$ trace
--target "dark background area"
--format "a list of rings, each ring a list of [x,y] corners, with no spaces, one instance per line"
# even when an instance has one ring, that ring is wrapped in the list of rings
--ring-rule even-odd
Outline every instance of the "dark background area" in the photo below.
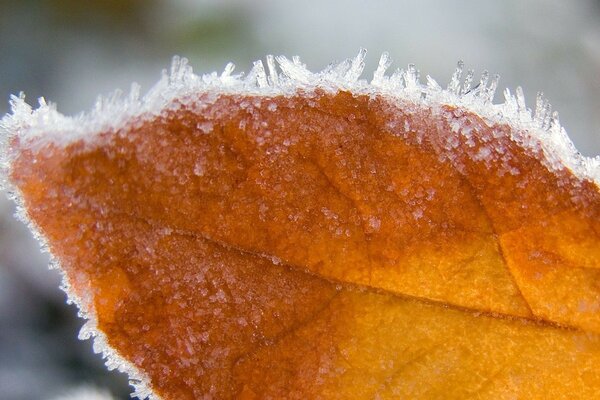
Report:
[[[560,114],[562,122],[580,151],[586,155],[600,155],[600,2],[589,0],[424,1],[412,2],[402,1],[316,0],[294,1],[92,0],[0,0],[0,116],[7,112],[9,95],[24,91],[32,105],[40,95],[57,104],[59,111],[71,115],[91,108],[98,94],[106,95],[118,88],[126,91],[134,80],[147,91],[176,54],[188,57],[198,74],[222,69],[229,60],[235,62],[239,71],[248,71],[254,60],[269,54],[300,55],[310,68],[318,71],[332,61],[354,56],[361,46],[369,50],[364,78],[370,79],[381,52],[389,51],[397,68],[415,62],[423,77],[428,74],[445,86],[459,58],[479,73],[484,69],[501,74],[501,88],[522,85],[529,105],[533,107],[536,92],[543,91]],[[101,359],[91,351],[91,343],[76,340],[82,321],[76,317],[76,307],[65,305],[65,295],[59,289],[59,272],[46,269],[47,260],[23,224],[13,219],[14,206],[0,194],[0,398],[5,400],[30,399],[57,399],[71,389],[86,386],[103,389],[105,394],[81,391],[69,398],[88,399],[128,398],[129,390],[124,374],[106,371]],[[503,100],[499,90],[495,101]]]

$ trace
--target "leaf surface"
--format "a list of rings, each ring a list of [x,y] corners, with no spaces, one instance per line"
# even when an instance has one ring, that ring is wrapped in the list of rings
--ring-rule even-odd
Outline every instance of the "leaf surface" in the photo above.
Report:
[[[29,217],[39,229],[66,274],[69,286],[110,346],[144,376],[154,393],[166,399],[221,398],[338,398],[343,399],[390,398],[596,398],[600,392],[600,194],[597,184],[565,168],[549,168],[544,147],[522,143],[514,125],[491,121],[460,105],[394,99],[384,94],[318,89],[282,94],[200,92],[182,102],[174,101],[153,116],[133,117],[111,129],[97,131],[93,141],[78,139],[65,144],[17,135],[12,138],[10,179],[21,195]]]

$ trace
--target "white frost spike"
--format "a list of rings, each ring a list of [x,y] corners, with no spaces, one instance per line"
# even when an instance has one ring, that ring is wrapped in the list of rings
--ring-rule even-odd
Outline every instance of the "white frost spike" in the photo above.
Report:
[[[427,83],[427,87],[432,91],[441,91],[442,89],[441,87],[431,76],[427,75],[426,77]]]
[[[235,69],[235,64],[232,63],[232,62],[228,62],[230,63],[227,63],[222,73],[221,74],[221,79],[227,78],[231,76],[231,75]]]
[[[278,86],[279,84],[279,77],[276,68],[275,60],[273,55],[267,55],[266,60],[267,58],[267,64],[269,72],[269,76],[270,82],[272,86]]]
[[[546,130],[550,129],[551,122],[552,118],[552,108],[551,104],[547,101],[546,102],[544,117],[542,128],[542,129]]]
[[[276,59],[283,73],[294,82],[305,84],[309,84],[313,75],[310,71],[306,69],[304,65],[299,62],[298,58],[296,63],[296,61],[291,61],[283,56],[278,56]]]
[[[232,75],[234,70],[235,70],[235,64],[229,62],[225,67],[219,78],[220,82],[224,85],[229,86],[237,84],[241,75]]]
[[[373,85],[380,86],[384,84],[385,80],[385,73],[392,63],[391,59],[388,52],[383,52],[380,58],[377,69],[374,73],[372,83]]]
[[[258,85],[259,88],[265,88],[269,86],[264,66],[261,60],[259,60],[254,62],[254,67],[252,71],[250,71],[254,73],[252,75],[256,77],[256,81]]]
[[[489,86],[485,89],[485,93],[484,100],[486,102],[492,102],[499,82],[500,76],[496,73],[492,78],[492,79]]]
[[[340,82],[346,80],[346,76],[352,64],[350,59],[346,59],[338,63],[333,63],[329,65],[323,72],[323,76],[326,81],[335,82]]]
[[[464,82],[461,92],[462,95],[469,93],[471,89],[471,86],[474,75],[474,69],[469,69],[466,76]]]
[[[516,114],[518,111],[517,103],[515,98],[511,93],[510,89],[509,88],[505,88],[504,93],[503,92],[505,101],[504,105],[505,111],[506,109],[508,113]]]
[[[522,87],[518,86],[515,91],[516,95],[516,103],[518,112],[523,113],[527,113],[530,117],[530,113],[527,110],[525,99]]]
[[[397,69],[389,78],[389,90],[392,90],[396,92],[401,92],[405,90],[404,75],[405,73],[403,69]]]
[[[544,110],[545,102],[542,92],[538,92],[536,98],[536,104],[534,114],[534,121],[535,121],[537,125],[541,127],[543,122],[545,108]]]
[[[450,92],[458,95],[460,91],[460,84],[464,66],[464,62],[461,60],[462,61],[458,61],[457,66],[455,70],[447,87],[447,90]]]
[[[552,114],[550,124],[550,129],[561,129],[560,121],[559,119],[559,115],[558,111],[553,111]]]
[[[9,103],[11,107],[12,113],[14,116],[18,116],[31,115],[32,113],[32,108],[25,100],[25,96],[24,92],[20,92],[18,96],[12,95],[10,97]]]
[[[488,83],[489,79],[489,72],[486,70],[484,70],[481,75],[480,81],[478,85],[472,90],[473,94],[481,97],[482,93],[484,93],[487,88]]]
[[[113,92],[113,94],[108,98],[101,96],[98,97],[95,104],[95,110],[99,115],[110,109],[110,107],[118,103],[122,95],[122,91],[118,89]],[[42,104],[46,105],[45,99],[40,98],[40,107]]]
[[[140,99],[141,86],[135,82],[131,84],[130,92],[128,97],[128,101],[131,103],[138,103]]]
[[[171,66],[171,70],[169,78],[169,82],[173,85],[184,84],[188,77],[193,76],[193,71],[191,67],[187,58],[175,56],[173,59]]]
[[[544,97],[543,92],[538,92],[536,99],[536,105],[534,117],[535,122],[538,127],[546,131],[549,128],[552,114],[551,110],[551,106],[547,100]]]
[[[365,48],[361,48],[358,54],[352,61],[349,69],[343,78],[349,83],[353,83],[357,81],[364,70],[365,64],[364,60],[366,56],[367,51]]]
[[[411,91],[420,91],[419,72],[416,68],[415,64],[409,64],[407,70],[404,75],[404,79],[405,83],[407,89]]]

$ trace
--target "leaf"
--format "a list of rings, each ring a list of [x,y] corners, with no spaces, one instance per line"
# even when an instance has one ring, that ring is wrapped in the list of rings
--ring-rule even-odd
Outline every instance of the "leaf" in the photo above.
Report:
[[[418,83],[415,70],[385,77],[386,54],[371,84],[356,80],[362,70],[362,55],[315,75],[298,62],[279,58],[279,74],[271,60],[269,78],[259,63],[245,80],[226,73],[199,77],[177,59],[171,73],[141,101],[136,98],[100,103],[95,115],[69,120],[44,104],[34,112],[20,99],[14,99],[13,114],[2,121],[9,134],[9,178],[16,195],[66,275],[67,290],[90,320],[83,333],[92,333],[111,364],[129,372],[140,398],[149,395],[170,399],[217,398],[357,398],[595,398],[600,392],[600,201],[597,161],[576,154],[555,117],[550,124],[545,105],[532,117],[519,94],[502,105],[492,105],[493,89],[484,80],[473,92],[460,86],[460,68],[447,91]]]

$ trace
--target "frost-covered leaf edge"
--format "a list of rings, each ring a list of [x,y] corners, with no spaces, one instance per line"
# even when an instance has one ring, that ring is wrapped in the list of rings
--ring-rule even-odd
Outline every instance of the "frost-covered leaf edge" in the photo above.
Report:
[[[133,84],[127,96],[118,90],[109,97],[99,97],[91,111],[68,117],[58,112],[55,105],[40,97],[38,109],[34,109],[26,102],[23,94],[11,97],[11,111],[0,120],[0,187],[6,186],[6,177],[11,157],[8,144],[11,137],[16,135],[25,141],[36,138],[35,147],[49,143],[65,145],[81,139],[90,143],[99,132],[113,131],[133,120],[140,122],[158,115],[167,108],[193,101],[198,94],[240,94],[265,97],[281,95],[292,96],[300,90],[308,92],[318,89],[333,93],[342,90],[355,94],[380,95],[399,103],[409,103],[431,108],[444,105],[460,107],[481,117],[490,125],[506,124],[511,126],[512,139],[524,148],[542,149],[544,157],[542,161],[550,171],[560,170],[566,167],[581,179],[591,181],[600,187],[600,156],[586,158],[577,150],[560,123],[557,113],[541,93],[537,97],[534,111],[527,107],[521,87],[517,87],[513,95],[509,89],[504,90],[504,103],[493,104],[499,77],[483,72],[479,81],[474,84],[474,71],[464,72],[464,63],[460,61],[446,88],[442,88],[433,78],[427,75],[425,84],[421,82],[419,72],[413,64],[385,75],[392,62],[388,53],[383,53],[370,82],[360,77],[364,69],[365,49],[361,49],[356,57],[333,63],[320,72],[310,72],[297,56],[293,58],[266,56],[267,69],[262,61],[256,61],[248,74],[233,74],[235,66],[230,62],[221,74],[214,72],[202,75],[195,74],[187,59],[175,56],[169,71],[163,69],[162,78],[142,98],[139,85]]]

